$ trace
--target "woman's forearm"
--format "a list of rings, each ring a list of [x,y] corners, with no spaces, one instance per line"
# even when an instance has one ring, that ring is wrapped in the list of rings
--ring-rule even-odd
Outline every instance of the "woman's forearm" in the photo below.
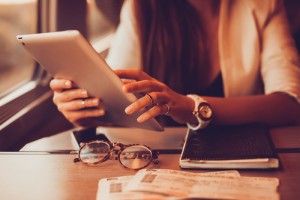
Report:
[[[233,125],[249,123],[263,123],[272,126],[290,125],[293,124],[300,123],[300,104],[298,103],[292,98],[285,94],[281,93],[275,93],[268,95],[263,95],[242,97],[232,98],[224,98],[204,97],[211,105],[214,113],[213,124],[222,125]]]

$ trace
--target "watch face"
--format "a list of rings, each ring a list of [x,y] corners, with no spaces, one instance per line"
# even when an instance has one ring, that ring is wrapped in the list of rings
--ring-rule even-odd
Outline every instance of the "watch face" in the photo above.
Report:
[[[200,104],[199,107],[199,117],[201,117],[201,119],[206,120],[210,120],[212,117],[212,110],[209,104],[208,103],[204,103],[204,102]]]

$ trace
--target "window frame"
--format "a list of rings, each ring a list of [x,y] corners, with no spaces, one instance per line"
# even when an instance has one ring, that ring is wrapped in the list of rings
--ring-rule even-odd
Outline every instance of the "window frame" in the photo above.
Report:
[[[72,128],[72,124],[66,121],[53,104],[52,99],[53,92],[49,89],[49,84],[51,77],[36,61],[35,63],[34,70],[30,80],[17,85],[0,97],[0,151],[17,151],[25,144],[31,140],[38,139],[38,137],[44,137],[67,128]],[[57,27],[57,0],[37,0],[38,17],[37,22],[38,23],[37,32],[43,32],[56,31]]]
[[[33,73],[31,77],[28,81],[18,84],[2,94],[0,97],[0,112],[4,112],[4,108],[7,115],[11,116],[4,121],[0,119],[2,123],[0,123],[0,131],[2,130],[11,123],[23,115],[19,114],[17,118],[16,115],[22,110],[16,110],[12,112],[9,112],[9,108],[8,104],[13,101],[17,99],[21,102],[23,97],[30,92],[31,92],[39,87],[47,87],[48,81],[49,83],[50,78],[42,67],[36,62],[35,63]],[[37,0],[37,10],[38,14],[37,25],[37,31],[40,32],[54,31],[56,28],[56,15],[55,10],[56,12],[55,6],[56,7],[57,0]],[[23,110],[26,109],[27,111],[31,111],[26,107],[29,105],[23,105]],[[21,113],[26,114],[24,111]],[[36,100],[39,100],[38,96]]]
[[[27,143],[34,140],[61,132],[74,127],[71,123],[67,121],[52,102],[53,93],[49,87],[49,83],[52,77],[36,63],[35,68],[30,81],[27,82],[10,91],[3,97],[0,96],[0,151],[17,151]],[[43,32],[60,31],[73,29],[77,29],[87,38],[87,24],[86,20],[87,12],[87,0],[80,0],[72,1],[72,7],[69,0],[38,0],[38,32]],[[2,121],[3,111],[7,112],[3,120]]]

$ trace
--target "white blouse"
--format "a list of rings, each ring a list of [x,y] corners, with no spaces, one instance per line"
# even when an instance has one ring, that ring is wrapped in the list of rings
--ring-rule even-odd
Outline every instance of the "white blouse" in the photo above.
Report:
[[[220,7],[218,34],[219,51],[220,67],[223,79],[224,93],[225,97],[234,97],[261,94],[268,94],[276,92],[282,92],[294,97],[300,104],[300,67],[299,56],[290,33],[282,0],[263,0],[222,0]],[[124,4],[121,13],[121,20],[107,58],[108,64],[115,69],[141,69],[141,50],[137,34],[137,28],[136,21],[133,14],[132,1],[128,0]]]

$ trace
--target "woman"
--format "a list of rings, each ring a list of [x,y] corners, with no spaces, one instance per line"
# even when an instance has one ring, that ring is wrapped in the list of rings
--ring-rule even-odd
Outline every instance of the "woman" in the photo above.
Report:
[[[149,0],[137,1],[128,0],[124,4],[121,14],[121,22],[119,26],[107,60],[120,78],[136,80],[124,83],[124,92],[146,94],[126,108],[125,112],[130,115],[140,109],[153,104],[156,105],[138,117],[137,121],[142,123],[153,117],[168,115],[176,122],[182,124],[187,123],[189,127],[196,130],[206,127],[209,123],[221,125],[232,125],[250,123],[264,123],[270,126],[278,126],[299,123],[300,119],[300,77],[299,58],[290,34],[282,1],[273,0],[267,1],[244,0],[238,1],[200,0]],[[99,117],[105,115],[105,111],[98,107],[102,104],[99,100],[89,96],[85,90],[76,88],[70,81],[54,79],[49,83],[54,92],[54,101],[60,111],[74,124],[89,126],[99,125]]]

